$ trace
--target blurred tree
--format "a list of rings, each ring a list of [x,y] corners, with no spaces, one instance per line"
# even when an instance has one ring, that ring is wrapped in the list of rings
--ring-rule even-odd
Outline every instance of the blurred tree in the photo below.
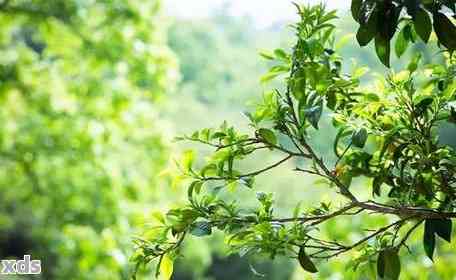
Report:
[[[33,258],[42,259],[43,279],[127,279],[129,274],[128,256],[133,224],[141,224],[144,216],[151,217],[146,204],[161,195],[152,187],[156,184],[156,177],[167,157],[166,147],[161,138],[156,105],[167,90],[173,91],[177,77],[176,63],[172,52],[166,47],[165,28],[160,12],[160,1],[93,1],[59,0],[51,1],[5,0],[0,3],[0,164],[0,254],[2,258],[23,256],[31,253]]]
[[[261,61],[249,59],[257,55],[259,46],[269,47],[271,38],[281,41],[281,33],[270,30],[257,30],[248,17],[236,18],[228,15],[226,9],[222,9],[214,13],[209,20],[190,21],[182,20],[174,22],[169,31],[169,47],[178,55],[182,78],[180,85],[180,95],[188,95],[195,96],[199,101],[209,104],[243,105],[256,92],[261,89],[258,84],[257,79],[262,72],[264,65]]]

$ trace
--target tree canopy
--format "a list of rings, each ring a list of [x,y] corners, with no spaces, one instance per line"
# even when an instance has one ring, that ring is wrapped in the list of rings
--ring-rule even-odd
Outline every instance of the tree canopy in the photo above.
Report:
[[[34,258],[43,260],[44,279],[126,279],[130,273],[128,258],[131,254],[130,238],[133,226],[145,215],[145,203],[154,197],[155,174],[161,170],[167,158],[166,147],[156,123],[158,118],[154,103],[175,86],[177,71],[175,57],[167,48],[159,1],[38,1],[6,0],[0,2],[0,104],[0,161],[1,257],[20,257],[32,251]]]

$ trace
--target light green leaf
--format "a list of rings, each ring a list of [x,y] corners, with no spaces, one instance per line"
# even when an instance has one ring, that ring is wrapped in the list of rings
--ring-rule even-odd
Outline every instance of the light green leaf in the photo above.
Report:
[[[274,56],[272,53],[266,51],[262,51],[258,53],[260,54],[260,56],[268,60],[274,60],[275,57]]]
[[[159,276],[161,280],[170,280],[173,273],[173,260],[168,256],[170,255],[166,254],[161,258],[159,269]]]
[[[262,139],[269,143],[273,145],[276,145],[277,143],[277,138],[273,131],[269,129],[264,128],[260,128],[258,131],[258,132]]]
[[[181,164],[184,172],[189,172],[192,168],[194,162],[195,154],[193,150],[188,150],[184,152],[182,157]]]
[[[400,57],[404,54],[407,49],[409,45],[409,43],[408,39],[405,34],[406,30],[404,27],[399,34],[398,34],[395,45],[395,52],[398,57]]]

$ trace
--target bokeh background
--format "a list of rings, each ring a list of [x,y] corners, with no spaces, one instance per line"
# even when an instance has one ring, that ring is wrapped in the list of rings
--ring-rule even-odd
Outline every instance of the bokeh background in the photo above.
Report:
[[[173,161],[184,149],[199,147],[174,142],[173,138],[200,128],[217,126],[224,121],[246,130],[248,121],[243,115],[268,89],[281,84],[265,85],[258,81],[269,65],[258,56],[259,51],[293,46],[293,34],[288,25],[296,19],[294,6],[287,0],[260,1],[224,0],[2,0],[0,4],[0,259],[22,259],[24,254],[31,254],[33,259],[42,259],[42,276],[0,276],[1,279],[129,279],[134,265],[128,260],[134,250],[132,240],[154,218],[154,214],[185,202],[185,183],[174,179]],[[229,254],[220,233],[207,238],[190,238],[185,244],[182,256],[174,266],[174,280],[289,279],[375,279],[375,264],[367,262],[355,271],[349,262],[358,256],[352,254],[320,264],[320,274],[312,276],[306,273],[292,260],[278,258],[274,260],[246,259]],[[256,188],[274,193],[279,214],[290,215],[298,201],[306,208],[327,201],[337,205],[337,197],[311,177],[295,175],[289,165],[268,173],[258,181]],[[352,37],[357,27],[348,14],[349,1],[328,1],[328,8],[338,8],[339,14],[336,46],[347,62],[345,71],[350,72],[353,64],[370,68],[362,83],[368,87],[377,75],[384,75],[387,71],[375,57],[372,47],[360,48]],[[437,249],[440,256],[434,263],[423,257],[419,231],[404,258],[402,279],[456,279],[455,246],[446,245]],[[350,242],[357,239],[365,228],[383,222],[381,217],[362,217],[329,222],[321,234]],[[395,62],[393,69],[397,71],[420,52],[427,63],[440,63],[441,57],[436,48],[426,49],[418,42],[406,56]],[[311,139],[326,160],[334,160],[328,138],[335,135],[328,120],[320,131]],[[227,195],[227,199],[241,200],[247,207],[255,202],[255,190],[242,190]],[[441,142],[456,145],[454,127],[442,127]],[[247,163],[246,170],[258,166],[258,162],[274,160],[275,155],[266,154]],[[141,272],[138,279],[153,279],[154,263],[149,269]],[[360,179],[355,187],[367,192],[369,183]],[[208,151],[199,149],[201,157]],[[264,276],[255,275],[251,267]]]

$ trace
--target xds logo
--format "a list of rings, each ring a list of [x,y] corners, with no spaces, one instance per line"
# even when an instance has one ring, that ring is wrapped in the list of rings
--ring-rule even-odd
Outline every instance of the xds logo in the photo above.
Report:
[[[41,261],[39,260],[31,260],[31,256],[29,255],[25,255],[23,259],[24,260],[1,260],[2,268],[0,275],[1,274],[40,274],[41,272]]]

